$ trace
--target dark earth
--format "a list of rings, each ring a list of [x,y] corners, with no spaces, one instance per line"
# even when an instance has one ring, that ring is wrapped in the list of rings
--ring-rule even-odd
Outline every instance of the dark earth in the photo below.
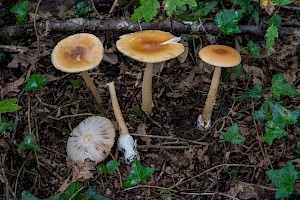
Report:
[[[99,115],[99,110],[91,94],[83,83],[78,87],[72,87],[72,81],[82,79],[78,73],[66,73],[56,70],[53,66],[50,58],[51,52],[56,43],[67,36],[81,32],[89,32],[100,38],[104,45],[106,57],[97,68],[89,71],[99,90],[103,94],[104,116],[113,121],[117,131],[117,127],[106,83],[114,81],[119,102],[123,115],[130,132],[137,141],[142,165],[155,168],[154,174],[141,184],[131,188],[124,188],[121,183],[129,174],[131,167],[125,164],[123,154],[114,146],[110,155],[103,163],[113,159],[121,163],[116,173],[101,175],[94,171],[94,178],[78,180],[84,191],[93,187],[97,193],[112,199],[202,199],[249,199],[266,200],[275,199],[275,187],[266,174],[266,170],[282,168],[289,159],[300,172],[300,162],[297,142],[300,136],[299,122],[287,127],[288,136],[276,139],[271,146],[262,141],[264,133],[264,122],[255,120],[251,112],[260,108],[263,98],[257,101],[251,98],[237,100],[233,98],[240,95],[255,84],[261,84],[264,97],[270,96],[271,77],[282,72],[286,82],[300,92],[299,66],[300,38],[299,24],[300,14],[300,1],[295,1],[287,7],[276,7],[276,11],[282,18],[282,25],[295,30],[292,34],[279,34],[270,55],[266,54],[264,34],[246,33],[227,35],[217,31],[193,33],[188,31],[169,31],[176,36],[181,36],[187,51],[178,58],[155,65],[153,77],[153,114],[147,118],[140,112],[142,76],[144,65],[123,55],[116,49],[115,44],[120,35],[131,32],[130,30],[113,31],[87,30],[73,31],[67,27],[63,30],[46,33],[37,28],[37,36],[34,31],[22,36],[5,36],[4,29],[14,25],[18,26],[14,15],[8,10],[16,1],[0,1],[0,41],[2,52],[6,57],[0,60],[1,73],[0,78],[0,100],[16,97],[22,109],[13,113],[2,113],[0,118],[14,120],[14,130],[4,132],[0,139],[0,199],[21,199],[21,194],[24,189],[42,200],[59,193],[59,188],[64,188],[63,182],[72,174],[67,164],[66,143],[71,131],[81,121],[90,116]],[[223,70],[217,98],[213,111],[212,126],[208,131],[202,132],[196,128],[196,121],[204,106],[212,75],[213,67],[201,61],[198,55],[199,48],[212,44],[222,44],[234,47],[242,54],[242,66],[239,73],[233,73]],[[30,1],[29,17],[27,22],[32,24],[35,18],[37,24],[74,18],[76,13],[74,5],[81,1],[62,1],[46,0],[41,2]],[[82,1],[94,8],[82,17],[89,19],[98,18],[108,20],[121,19],[128,20],[135,7],[133,3],[125,2],[126,6],[118,6],[109,14],[113,1],[109,0],[98,0],[93,3],[89,1]],[[45,74],[49,82],[44,89],[37,92],[24,92],[23,88],[30,74]],[[227,131],[234,123],[238,124],[240,134],[247,138],[242,144],[232,144],[224,140],[220,135],[221,131]],[[17,147],[29,133],[34,135],[43,152],[28,150],[18,153]],[[284,96],[277,102],[289,109],[300,108],[300,97]],[[247,43],[250,39],[261,46],[260,58],[254,58],[247,49]],[[229,9],[232,5],[229,1],[221,1],[208,16],[206,22],[213,22],[213,18],[218,9],[224,6]],[[285,199],[300,199],[300,182],[297,178],[293,194]],[[245,25],[256,25],[251,18],[245,17],[239,23]],[[271,16],[262,9],[260,17],[263,22]],[[160,9],[159,16],[165,16],[164,10]],[[39,2],[39,12],[34,12]],[[8,44],[11,48],[3,47]]]

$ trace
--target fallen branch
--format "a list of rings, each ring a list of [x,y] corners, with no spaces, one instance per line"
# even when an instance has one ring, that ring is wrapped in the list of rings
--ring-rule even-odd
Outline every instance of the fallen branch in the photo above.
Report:
[[[144,30],[149,29],[157,29],[166,31],[170,31],[182,33],[190,33],[194,34],[207,33],[216,34],[221,33],[219,29],[215,24],[210,22],[200,23],[186,24],[182,22],[178,21],[155,21],[148,24],[144,22],[140,23],[133,23],[126,21],[123,19],[95,19],[75,18],[70,19],[58,21],[45,21],[37,23],[37,27],[40,33],[47,35],[50,33],[54,33],[72,31],[72,32],[93,31],[98,31],[127,32],[136,31],[140,30],[140,28]],[[35,34],[33,23],[22,25],[14,25],[5,27],[0,29],[0,37],[23,37]],[[247,34],[264,35],[267,28],[266,26],[240,25],[240,27],[242,34]],[[281,27],[279,30],[279,34],[284,35],[293,35],[297,28],[289,27]]]

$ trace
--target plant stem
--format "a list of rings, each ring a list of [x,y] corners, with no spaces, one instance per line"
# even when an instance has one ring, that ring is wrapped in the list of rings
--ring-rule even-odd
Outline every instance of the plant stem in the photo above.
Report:
[[[115,117],[119,126],[120,132],[120,134],[127,134],[129,133],[128,129],[126,125],[123,117],[121,111],[117,98],[115,89],[114,82],[109,82],[111,83],[107,83],[107,85],[109,89],[111,100]]]
[[[153,67],[153,63],[146,63],[146,66],[144,72],[142,86],[142,105],[141,109],[148,115],[150,115],[152,112],[152,79]]]
[[[209,122],[210,122],[212,114],[213,108],[216,98],[217,93],[220,80],[221,70],[223,68],[219,67],[215,67],[211,83],[210,87],[205,104],[202,114],[202,118],[205,125]]]
[[[101,114],[103,113],[103,108],[102,99],[100,93],[94,83],[94,81],[93,81],[88,73],[88,71],[82,71],[81,73],[82,77],[84,80],[86,84],[86,85],[90,91],[91,91],[94,98],[97,104],[99,105]]]

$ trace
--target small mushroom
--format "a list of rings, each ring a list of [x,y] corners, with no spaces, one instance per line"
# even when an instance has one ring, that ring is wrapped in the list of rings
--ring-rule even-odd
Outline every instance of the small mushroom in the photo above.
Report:
[[[84,163],[86,159],[90,159],[96,163],[98,163],[105,159],[109,154],[114,143],[115,139],[115,130],[113,125],[110,120],[104,117],[98,116],[94,116],[86,119],[79,123],[79,125],[73,129],[67,142],[67,153],[68,157],[74,162]]]
[[[147,30],[143,31],[139,31],[134,33],[126,34],[120,37],[120,39],[116,42],[116,46],[119,51],[125,55],[138,61],[146,63],[143,79],[142,88],[142,104],[141,109],[149,116],[152,112],[152,83],[153,63],[163,62],[164,61],[175,58],[184,52],[184,46],[178,42],[180,41],[181,37],[176,37],[170,33],[162,31],[156,30]]]
[[[115,89],[114,82],[111,82],[107,84],[109,90],[112,104],[115,117],[119,126],[119,133],[120,135],[118,139],[118,149],[124,153],[125,161],[129,165],[136,157],[139,161],[140,157],[138,153],[136,141],[134,141],[133,137],[130,135],[121,112],[119,104],[117,98]]]
[[[93,81],[87,71],[94,68],[99,65],[103,58],[104,50],[102,42],[95,35],[87,33],[78,33],[80,34],[71,35],[57,43],[52,52],[51,56],[51,60],[55,68],[64,72],[73,73],[77,72],[81,72],[82,77],[88,87],[92,93],[96,101],[100,107],[101,111],[103,111],[102,104],[102,99],[100,94],[98,90]]]
[[[197,121],[197,128],[203,131],[209,129],[211,125],[211,119],[213,108],[215,102],[219,84],[221,72],[222,67],[233,67],[241,63],[241,57],[239,53],[234,48],[224,45],[210,45],[203,48],[199,51],[199,56],[203,61],[207,63],[215,66],[215,67],[210,87],[202,114],[200,114]]]

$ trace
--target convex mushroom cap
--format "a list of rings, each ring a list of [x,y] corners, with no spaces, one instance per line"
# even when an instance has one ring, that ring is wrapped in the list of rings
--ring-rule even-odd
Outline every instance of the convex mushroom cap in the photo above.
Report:
[[[65,72],[79,72],[88,70],[93,68],[99,65],[103,58],[104,50],[102,42],[95,35],[87,33],[78,33],[80,34],[71,35],[57,43],[52,52],[51,56],[51,60],[55,68]]]
[[[89,159],[98,163],[105,159],[108,156],[115,141],[115,130],[113,125],[110,120],[104,117],[98,116],[94,116],[86,119],[79,123],[79,125],[73,129],[67,142],[67,155],[72,161],[77,162],[84,163],[85,159]]]
[[[116,44],[117,49],[125,55],[138,61],[142,62],[151,63],[155,63],[165,61],[174,58],[178,56],[184,52],[184,46],[178,42],[180,41],[181,37],[176,37],[170,33],[162,31],[156,30],[146,30],[140,31],[134,33],[126,34],[120,37]]]
[[[220,67],[232,67],[237,65],[240,64],[241,60],[241,57],[239,53],[234,48],[224,45],[208,45],[210,46],[203,47],[199,52],[199,57],[205,62],[212,65]]]

